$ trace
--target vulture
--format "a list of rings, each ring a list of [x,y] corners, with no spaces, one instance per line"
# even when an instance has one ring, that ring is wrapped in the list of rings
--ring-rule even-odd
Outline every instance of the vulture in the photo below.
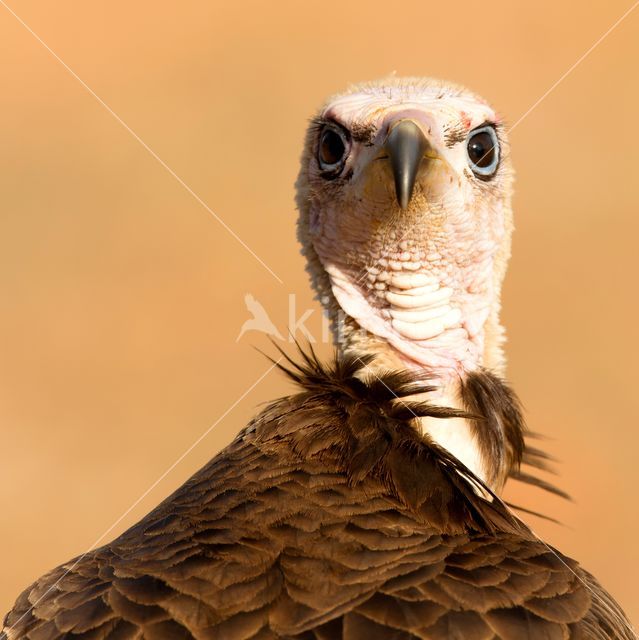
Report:
[[[501,286],[510,252],[512,171],[505,125],[487,101],[460,86],[431,79],[393,77],[354,86],[328,99],[309,123],[297,182],[298,232],[313,286],[332,323],[336,354],[325,363],[307,345],[293,356],[283,353],[277,364],[295,384],[295,392],[266,406],[231,443],[154,510],[112,542],[57,567],[26,588],[5,618],[1,640],[166,640],[170,639],[225,640],[496,640],[630,639],[638,637],[618,604],[588,571],[538,538],[499,496],[509,476],[546,486],[519,465],[544,468],[544,453],[526,445],[524,422],[517,398],[504,380],[504,332],[499,318]]]

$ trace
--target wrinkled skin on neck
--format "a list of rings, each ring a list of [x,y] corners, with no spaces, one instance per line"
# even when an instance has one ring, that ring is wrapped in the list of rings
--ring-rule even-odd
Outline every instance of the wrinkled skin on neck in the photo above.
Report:
[[[485,327],[498,293],[494,275],[495,260],[505,233],[504,225],[499,223],[503,216],[499,210],[479,209],[479,215],[471,215],[461,202],[432,203],[418,193],[410,210],[391,213],[357,203],[332,205],[317,213],[317,223],[314,227],[313,246],[330,280],[332,293],[341,309],[363,329],[388,342],[405,366],[429,369],[444,382],[484,364]],[[352,211],[348,220],[335,210],[345,205]]]
[[[429,80],[391,80],[360,86],[328,100],[309,129],[298,182],[299,234],[315,288],[332,319],[338,346],[344,352],[376,355],[379,368],[427,369],[439,389],[439,400],[460,407],[460,386],[467,374],[485,367],[503,375],[502,329],[499,322],[500,290],[510,251],[511,217],[511,173],[505,140],[500,132],[501,162],[498,172],[491,180],[479,180],[468,167],[467,134],[489,121],[499,127],[498,117],[483,100],[458,87]],[[405,210],[397,203],[392,172],[384,144],[390,128],[401,119],[411,119],[422,129],[430,145],[419,167],[412,199]],[[341,175],[327,179],[318,165],[318,133],[325,122],[337,123],[352,134],[352,145]],[[456,452],[471,467],[485,477],[477,452]]]
[[[501,330],[498,319],[500,291],[510,248],[511,219],[510,198],[511,172],[505,157],[498,175],[490,181],[479,180],[469,169],[466,153],[466,133],[485,122],[498,120],[492,109],[480,99],[459,88],[431,81],[396,80],[381,85],[364,85],[329,100],[319,113],[319,121],[335,121],[354,133],[352,149],[341,177],[327,181],[317,167],[315,131],[310,129],[299,181],[300,233],[313,272],[319,269],[328,275],[328,284],[315,277],[316,286],[337,304],[327,304],[336,322],[339,309],[351,320],[340,338],[340,348],[365,350],[367,337],[353,328],[366,331],[371,344],[387,343],[399,365],[429,369],[444,382],[485,365],[502,373]],[[403,211],[396,202],[391,171],[382,147],[390,125],[399,118],[415,119],[426,133],[433,151],[422,161],[410,207]]]

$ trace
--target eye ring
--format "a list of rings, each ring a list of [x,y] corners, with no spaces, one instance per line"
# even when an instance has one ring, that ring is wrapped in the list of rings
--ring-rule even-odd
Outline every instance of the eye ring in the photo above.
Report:
[[[347,130],[335,123],[327,123],[321,130],[318,139],[317,159],[319,166],[323,173],[323,177],[328,178],[335,177],[341,173],[351,148],[351,143],[350,136]]]
[[[490,125],[484,125],[470,132],[467,139],[466,147],[469,165],[476,176],[481,179],[485,180],[489,179],[495,174],[499,164],[500,156],[500,152],[499,141],[494,127]]]

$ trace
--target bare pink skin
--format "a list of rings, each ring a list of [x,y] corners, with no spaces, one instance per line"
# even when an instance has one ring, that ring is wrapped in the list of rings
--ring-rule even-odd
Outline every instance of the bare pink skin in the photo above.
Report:
[[[347,353],[376,356],[369,374],[375,375],[375,367],[425,370],[438,390],[430,395],[441,404],[463,408],[459,393],[460,383],[467,373],[483,366],[503,375],[503,330],[499,322],[500,290],[510,251],[512,178],[506,140],[495,112],[484,101],[461,87],[428,79],[389,79],[357,86],[328,100],[309,130],[298,183],[299,233],[315,288],[333,321],[339,349]],[[421,162],[412,199],[406,209],[401,209],[396,198],[393,175],[385,145],[390,126],[406,118],[420,126],[429,143]],[[450,451],[485,481],[496,476],[489,460],[485,460],[467,420],[421,419],[421,431]],[[495,124],[500,139],[501,159],[498,170],[490,180],[479,179],[470,168],[466,141],[470,131],[487,123]],[[344,167],[338,176],[327,179],[318,162],[318,139],[326,121],[340,124],[351,133],[352,145]]]
[[[494,262],[506,259],[510,232],[510,203],[503,192],[510,189],[509,175],[487,182],[477,179],[470,170],[466,153],[466,133],[487,122],[497,123],[497,116],[487,104],[468,93],[437,86],[368,87],[332,99],[319,114],[321,118],[337,122],[350,131],[374,131],[372,139],[363,143],[355,140],[343,173],[352,172],[351,179],[328,185],[309,157],[308,175],[310,184],[309,232],[312,244],[330,279],[332,292],[342,310],[361,327],[390,344],[406,367],[428,368],[444,382],[486,364],[486,322],[498,308],[502,270]],[[408,210],[402,211],[396,202],[392,175],[383,146],[390,126],[400,119],[412,119],[422,128],[431,146],[419,172],[414,195]]]

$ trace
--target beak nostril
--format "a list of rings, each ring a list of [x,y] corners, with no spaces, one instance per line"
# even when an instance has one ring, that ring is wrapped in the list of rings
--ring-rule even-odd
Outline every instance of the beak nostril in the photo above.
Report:
[[[389,155],[394,176],[397,201],[402,209],[407,208],[413,193],[416,177],[420,164],[429,145],[427,140],[421,128],[413,120],[402,120],[391,127],[385,144],[385,148]]]

